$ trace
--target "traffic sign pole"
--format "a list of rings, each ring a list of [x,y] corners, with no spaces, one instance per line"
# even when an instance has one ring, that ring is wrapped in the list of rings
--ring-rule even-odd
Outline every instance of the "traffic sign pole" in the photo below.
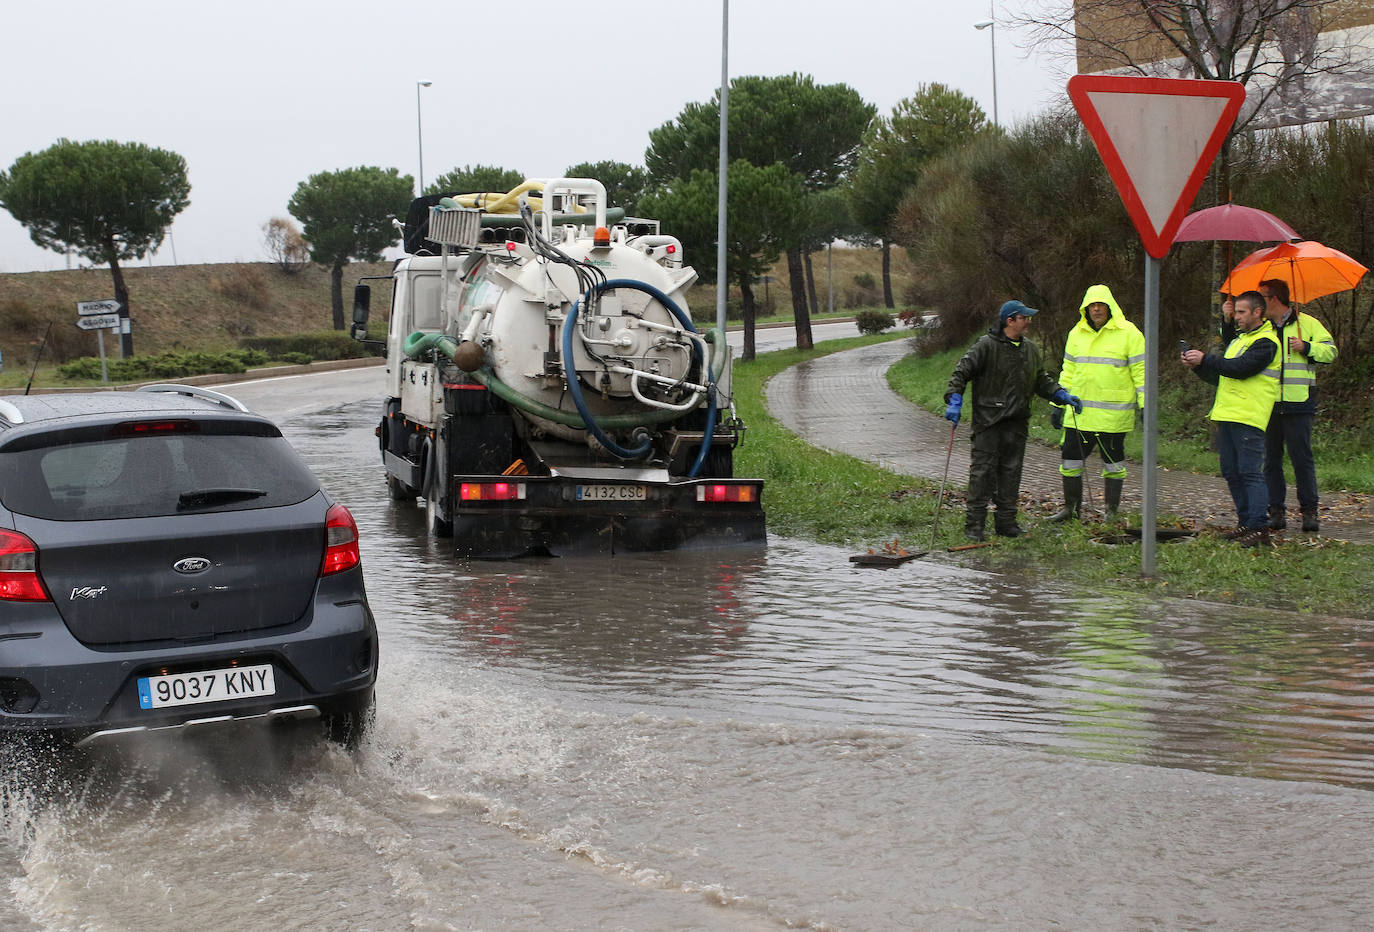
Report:
[[[1145,364],[1145,395],[1142,479],[1142,575],[1154,576],[1156,566],[1157,466],[1159,357],[1157,350],[1159,342],[1160,292],[1160,259],[1148,254],[1145,259],[1144,316],[1144,334],[1147,345]]]
[[[1245,100],[1244,87],[1237,82],[1096,75],[1077,75],[1068,81],[1068,93],[1116,188],[1146,250],[1144,309],[1145,363],[1145,396],[1142,480],[1142,575],[1155,573],[1159,351],[1159,267]]]
[[[82,330],[96,330],[101,370],[101,384],[108,383],[107,361],[103,336],[106,329],[119,327],[121,320],[119,312],[122,305],[112,299],[103,301],[79,302],[77,306],[79,316],[75,324]]]
[[[98,346],[101,370],[101,381],[103,385],[108,383],[106,355],[103,338],[104,329],[97,330]]]

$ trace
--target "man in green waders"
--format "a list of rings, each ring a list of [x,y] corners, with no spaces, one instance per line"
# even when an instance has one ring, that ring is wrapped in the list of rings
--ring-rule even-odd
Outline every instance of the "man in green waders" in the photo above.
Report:
[[[1017,523],[1018,499],[1032,394],[1082,410],[1082,401],[1065,391],[1044,369],[1041,350],[1024,335],[1036,310],[1015,299],[1002,304],[997,322],[959,359],[944,396],[947,406],[945,417],[956,425],[960,419],[965,388],[973,382],[972,449],[967,498],[965,536],[974,541],[984,540],[988,502],[995,502],[994,528],[997,536],[1018,537],[1024,533]]]

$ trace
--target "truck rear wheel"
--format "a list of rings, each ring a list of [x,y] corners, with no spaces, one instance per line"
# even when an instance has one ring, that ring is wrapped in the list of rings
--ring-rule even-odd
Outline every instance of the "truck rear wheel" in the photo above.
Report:
[[[432,491],[426,498],[426,528],[429,535],[438,538],[450,538],[453,534],[453,526],[451,520],[441,517],[436,493]]]

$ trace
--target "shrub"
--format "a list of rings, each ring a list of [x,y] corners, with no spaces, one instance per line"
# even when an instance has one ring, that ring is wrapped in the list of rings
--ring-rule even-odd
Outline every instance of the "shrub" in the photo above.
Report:
[[[269,355],[259,350],[242,348],[227,351],[225,355],[237,359],[248,367],[261,367],[271,361]]]
[[[261,336],[240,338],[240,346],[247,349],[259,350],[274,360],[285,360],[288,353],[304,354],[315,360],[334,360],[366,357],[372,355],[383,355],[386,350],[367,346],[342,331],[323,331],[283,336]]]
[[[915,308],[907,308],[898,313],[897,320],[903,326],[915,329],[931,329],[943,326],[939,314],[928,313],[921,309]]]
[[[874,276],[869,272],[855,274],[853,277],[854,284],[861,289],[868,291],[874,291],[878,287]]]
[[[136,356],[129,359],[107,361],[108,378],[116,382],[146,381],[215,373],[238,374],[245,372],[247,368],[240,353],[233,351],[227,353],[187,352],[171,352],[147,356]],[[95,357],[83,357],[58,367],[59,375],[69,379],[100,379],[100,360]]]
[[[313,362],[313,357],[305,353],[295,352],[285,352],[280,357],[280,361],[298,365],[307,365]]]
[[[865,335],[881,333],[895,326],[895,318],[887,312],[876,310],[865,310],[860,312],[854,317],[860,333]]]

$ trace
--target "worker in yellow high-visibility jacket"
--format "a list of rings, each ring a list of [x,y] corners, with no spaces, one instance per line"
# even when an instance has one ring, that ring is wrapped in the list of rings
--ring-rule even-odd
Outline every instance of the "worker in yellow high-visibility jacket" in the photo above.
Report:
[[[1279,393],[1279,340],[1264,313],[1266,301],[1258,291],[1247,291],[1235,298],[1233,305],[1233,323],[1238,334],[1221,354],[1189,349],[1181,353],[1181,361],[1203,380],[1218,387],[1209,417],[1217,426],[1217,442],[1222,476],[1227,482],[1237,513],[1237,529],[1226,536],[1246,547],[1267,546],[1270,542],[1270,530],[1266,511],[1267,495],[1262,468],[1266,429]]]
[[[1268,510],[1271,529],[1284,529],[1286,525],[1286,487],[1283,465],[1285,447],[1294,472],[1296,491],[1304,532],[1315,533],[1319,530],[1317,481],[1311,437],[1317,403],[1316,364],[1329,364],[1336,358],[1337,348],[1330,333],[1320,320],[1289,306],[1289,287],[1286,281],[1276,280],[1261,281],[1258,290],[1266,298],[1266,316],[1274,327],[1280,343],[1280,393],[1267,428],[1264,470],[1268,494]]]
[[[1049,520],[1057,522],[1069,521],[1080,513],[1083,490],[1083,476],[1087,458],[1095,448],[1101,456],[1106,515],[1109,520],[1117,516],[1126,474],[1124,436],[1134,428],[1136,412],[1144,406],[1145,340],[1140,330],[1126,318],[1107,285],[1099,284],[1088,287],[1080,307],[1080,319],[1067,336],[1059,384],[1082,400],[1082,412],[1063,420],[1061,408],[1052,416],[1063,425],[1060,468],[1066,505]]]

